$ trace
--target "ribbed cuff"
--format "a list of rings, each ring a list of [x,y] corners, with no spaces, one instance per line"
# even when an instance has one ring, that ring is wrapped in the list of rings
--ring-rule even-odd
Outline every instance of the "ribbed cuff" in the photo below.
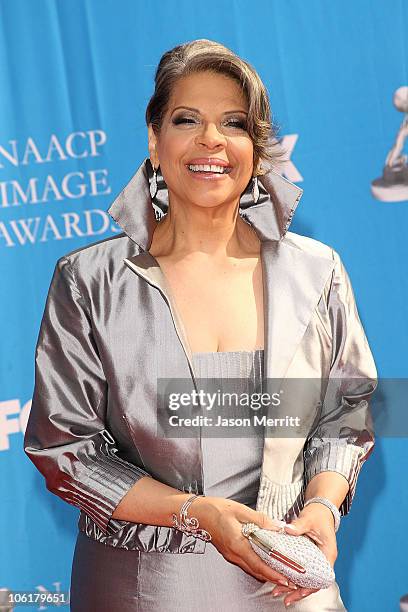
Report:
[[[262,474],[257,498],[256,511],[266,514],[269,518],[281,520],[285,520],[294,513],[297,514],[302,510],[304,497],[303,492],[304,485],[303,480],[297,481],[293,483],[286,483],[282,484],[271,481],[265,474]],[[248,524],[252,528],[258,526],[253,523]]]
[[[120,458],[115,455],[116,449],[105,452],[98,449],[97,454],[88,465],[82,460],[83,467],[87,470],[87,474],[79,481],[63,477],[59,482],[57,494],[67,501],[83,510],[96,524],[102,531],[104,535],[113,535],[122,528],[126,522],[111,518],[114,511],[122,499],[137,481],[144,476],[151,476],[148,472]]]
[[[296,509],[300,512],[301,508],[297,508],[303,485],[303,481],[298,481],[293,483],[283,484],[276,483],[272,481],[264,475],[261,480],[258,496],[256,509],[266,514],[271,518],[282,520],[291,508]]]
[[[349,483],[349,490],[339,509],[342,517],[349,513],[355,492],[358,476],[362,466],[373,448],[374,443],[370,446],[368,450],[362,447],[348,443],[344,440],[332,439],[334,440],[327,440],[319,445],[313,439],[314,447],[309,446],[304,452],[305,472],[305,487],[315,475],[325,471],[334,471],[343,475]]]
[[[110,535],[114,534],[123,527],[123,521],[118,521],[111,518],[114,511],[120,502],[126,494],[138,480],[144,476],[149,475],[146,471],[116,456],[114,453],[110,452],[109,456],[99,455],[98,460],[90,476],[90,480],[96,490],[104,500],[105,504],[100,506],[97,502],[94,507],[97,516],[95,521],[104,533]]]

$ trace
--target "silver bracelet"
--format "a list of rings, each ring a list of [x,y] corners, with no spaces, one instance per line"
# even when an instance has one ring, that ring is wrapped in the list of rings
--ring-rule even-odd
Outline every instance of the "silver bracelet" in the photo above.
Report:
[[[208,542],[212,539],[210,534],[206,530],[199,528],[199,523],[197,517],[188,517],[187,514],[188,509],[194,500],[201,495],[194,494],[185,501],[182,506],[180,510],[179,520],[176,514],[173,514],[172,517],[173,524],[175,528],[187,534],[191,534],[198,538]]]
[[[332,503],[329,499],[322,497],[313,497],[306,502],[303,507],[305,508],[308,505],[312,503],[320,503],[324,505],[330,509],[333,515],[335,526],[334,524],[335,532],[339,531],[338,530],[340,525],[341,516],[339,510],[334,503]]]

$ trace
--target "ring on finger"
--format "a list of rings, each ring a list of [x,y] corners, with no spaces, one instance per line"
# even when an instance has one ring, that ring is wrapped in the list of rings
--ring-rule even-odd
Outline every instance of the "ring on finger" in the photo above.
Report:
[[[241,528],[241,532],[244,537],[248,538],[251,532],[252,532],[252,528],[251,523],[243,523]]]

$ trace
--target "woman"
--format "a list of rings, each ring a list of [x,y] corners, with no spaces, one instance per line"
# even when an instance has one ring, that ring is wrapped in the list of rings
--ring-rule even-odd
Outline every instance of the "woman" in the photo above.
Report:
[[[240,530],[245,522],[252,522],[270,529],[282,529],[282,519],[287,533],[312,537],[333,566],[337,555],[334,516],[349,513],[359,471],[374,446],[367,401],[375,386],[375,366],[357,312],[349,279],[337,253],[325,244],[287,231],[302,190],[263,165],[275,160],[268,94],[254,69],[224,46],[208,40],[197,40],[174,48],[163,56],[156,72],[156,88],[146,111],[150,155],[108,211],[124,232],[67,254],[56,263],[36,350],[36,381],[24,450],[44,476],[49,490],[80,509],[79,530],[72,568],[71,605],[72,611],[254,610],[344,610],[337,583],[323,590],[302,589],[262,562]],[[258,389],[261,380],[342,378],[341,388],[317,410],[315,391],[302,396],[302,418],[307,430],[291,436],[204,437],[201,431],[184,436],[166,430],[166,410],[159,403],[161,380],[197,382],[198,377],[222,383],[234,377],[238,389]],[[188,501],[187,518],[195,517],[201,531],[191,533],[183,522],[181,506]]]

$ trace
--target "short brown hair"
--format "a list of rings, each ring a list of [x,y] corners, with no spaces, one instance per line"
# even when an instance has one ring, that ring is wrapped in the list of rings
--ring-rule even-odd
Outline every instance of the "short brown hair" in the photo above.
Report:
[[[278,127],[272,121],[269,98],[267,90],[255,69],[229,49],[220,43],[206,39],[198,39],[177,46],[163,54],[161,58],[155,73],[155,90],[147,106],[145,116],[147,125],[151,124],[155,132],[159,133],[174,85],[181,78],[197,72],[210,71],[228,76],[236,81],[240,85],[248,104],[247,130],[253,143],[254,149],[254,170],[263,160],[268,165],[274,165],[284,154],[283,150],[276,151],[275,147],[280,147],[280,141],[277,137]],[[263,174],[265,170],[259,171],[255,174]]]

